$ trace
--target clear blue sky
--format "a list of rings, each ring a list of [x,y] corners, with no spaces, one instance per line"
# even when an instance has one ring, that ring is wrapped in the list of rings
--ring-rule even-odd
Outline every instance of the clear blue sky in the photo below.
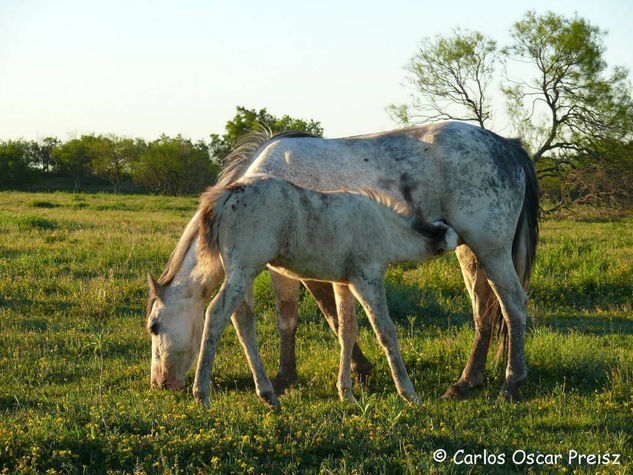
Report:
[[[607,1],[413,1],[252,1],[180,1],[0,0],[0,137],[36,139],[51,135],[64,139],[90,132],[157,138],[162,133],[206,140],[211,132],[222,133],[225,122],[234,115],[237,104],[252,108],[267,107],[270,113],[319,120],[330,137],[385,130],[396,127],[384,110],[388,104],[406,101],[403,66],[413,54],[420,39],[460,27],[484,31],[502,43],[507,42],[509,27],[529,9],[571,15],[574,11],[609,32],[606,41],[608,62],[633,68],[633,3],[629,0]]]

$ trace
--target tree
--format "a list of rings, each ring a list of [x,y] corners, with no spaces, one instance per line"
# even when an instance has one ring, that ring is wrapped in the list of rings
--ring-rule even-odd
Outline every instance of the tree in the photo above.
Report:
[[[91,176],[90,163],[94,156],[94,151],[98,146],[99,138],[94,135],[83,135],[78,139],[72,139],[53,148],[52,154],[54,159],[58,164],[60,171],[69,175],[73,178],[74,186],[75,191],[80,189],[82,179]]]
[[[554,209],[574,201],[611,202],[624,199],[630,195],[630,188],[625,182],[633,162],[630,158],[630,144],[633,139],[633,104],[628,72],[619,66],[609,70],[604,59],[604,32],[577,15],[565,17],[550,12],[542,15],[529,11],[511,28],[512,44],[497,51],[495,42],[479,33],[464,33],[458,30],[450,36],[439,36],[434,40],[426,38],[406,68],[410,74],[407,80],[414,90],[411,105],[389,106],[388,110],[396,121],[405,124],[413,123],[422,118],[428,120],[451,119],[473,121],[485,128],[492,116],[487,90],[495,77],[494,67],[504,62],[502,88],[511,122],[531,153],[540,179],[544,179],[551,197],[556,186],[559,202]]]
[[[139,184],[157,193],[166,194],[198,193],[214,182],[220,167],[210,161],[208,148],[203,142],[193,143],[179,135],[173,139],[163,134],[159,139],[148,144],[145,150],[131,168],[131,175],[135,183]]]
[[[240,138],[247,134],[267,129],[274,133],[278,133],[286,131],[299,131],[308,133],[319,136],[323,135],[323,129],[320,123],[314,120],[294,119],[287,115],[278,118],[267,112],[266,108],[260,109],[259,111],[238,106],[236,109],[236,115],[225,124],[225,132],[222,136],[215,134],[210,135],[211,140],[209,146],[210,154],[215,162],[221,164],[226,157],[233,149]]]
[[[29,158],[28,143],[19,139],[18,141],[8,141],[0,143],[0,187],[5,188],[10,188],[18,186],[28,182],[32,177],[32,170],[29,169]]]
[[[99,135],[90,145],[90,155],[91,157],[89,165],[92,172],[97,176],[104,179],[113,185],[113,189],[114,193],[118,193],[122,181],[129,176],[130,168],[130,164],[138,160],[146,147],[143,139],[119,138],[113,135],[105,136]]]
[[[522,20],[515,23],[511,31],[514,43],[503,50],[506,56],[529,64],[534,71],[533,77],[510,80],[503,90],[508,100],[508,109],[517,129],[527,140],[532,149],[532,155],[540,176],[560,176],[567,171],[587,163],[587,157],[597,162],[604,157],[604,144],[608,142],[610,151],[620,143],[623,147],[631,137],[633,122],[633,108],[627,71],[617,67],[609,75],[604,57],[604,32],[578,16],[567,18],[551,13],[539,15],[529,10]]]
[[[53,156],[53,149],[60,144],[59,139],[52,137],[46,137],[40,142],[34,141],[30,143],[29,153],[30,155],[30,164],[46,173],[51,171],[57,166],[56,161]]]
[[[498,58],[496,42],[479,32],[472,32],[457,29],[451,36],[438,36],[434,39],[427,37],[422,40],[417,52],[405,68],[409,74],[405,81],[413,88],[410,105],[390,105],[387,110],[396,121],[406,125],[426,120],[458,120],[475,122],[484,128],[491,115],[490,104],[486,92],[493,80],[495,64]]]

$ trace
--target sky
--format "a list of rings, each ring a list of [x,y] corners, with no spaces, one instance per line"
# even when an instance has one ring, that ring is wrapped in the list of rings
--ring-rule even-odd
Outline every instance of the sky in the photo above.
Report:
[[[605,56],[609,64],[633,68],[633,3],[629,0],[597,1],[426,1],[322,0],[315,2],[260,0],[220,1],[66,0],[0,0],[0,139],[22,138],[36,140],[52,135],[64,140],[86,133],[104,133],[153,139],[163,134],[208,140],[210,133],[222,133],[227,120],[234,116],[236,106],[267,109],[270,113],[320,121],[328,138],[387,130],[397,127],[384,109],[390,104],[407,102],[409,91],[404,82],[405,66],[423,37],[449,33],[456,27],[482,31],[503,45],[509,42],[509,28],[529,9],[566,15],[577,13],[608,32]],[[495,109],[503,109],[502,102],[495,100]],[[500,133],[506,127],[496,123]]]

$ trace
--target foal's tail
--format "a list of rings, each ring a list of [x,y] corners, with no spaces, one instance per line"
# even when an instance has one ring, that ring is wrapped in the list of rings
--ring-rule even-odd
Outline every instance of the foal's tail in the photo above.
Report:
[[[217,255],[219,247],[218,242],[218,238],[217,225],[222,213],[224,205],[231,193],[236,187],[231,186],[216,185],[208,188],[201,196],[198,212],[199,225],[198,254],[200,258],[207,260],[211,260]]]
[[[511,157],[522,166],[526,179],[526,185],[522,208],[512,245],[512,256],[515,269],[525,291],[528,292],[532,270],[534,264],[539,232],[539,188],[534,165],[519,139],[508,139]],[[496,358],[497,364],[501,357],[506,358],[508,349],[508,330],[504,320],[501,316],[501,310],[498,300],[492,292],[490,296],[495,298],[495,302],[491,306],[493,328],[497,327],[499,342]]]

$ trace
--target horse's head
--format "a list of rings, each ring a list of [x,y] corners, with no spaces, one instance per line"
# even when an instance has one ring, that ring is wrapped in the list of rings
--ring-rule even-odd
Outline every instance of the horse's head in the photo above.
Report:
[[[150,293],[148,298],[146,327],[151,337],[152,342],[151,365],[151,381],[152,387],[165,389],[182,389],[185,385],[185,375],[194,362],[199,351],[202,329],[202,307],[196,301],[201,299],[195,297],[191,292],[172,285],[161,285],[148,272],[147,276]]]

